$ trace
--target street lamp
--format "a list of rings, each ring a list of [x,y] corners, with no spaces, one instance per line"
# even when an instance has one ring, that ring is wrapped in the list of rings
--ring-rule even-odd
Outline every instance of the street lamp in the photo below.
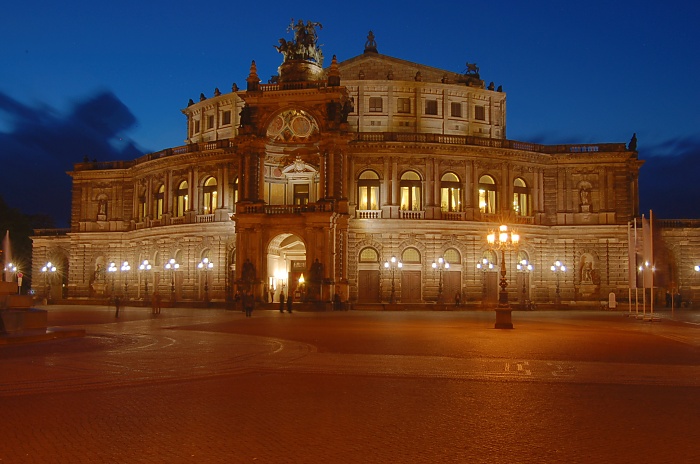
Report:
[[[523,309],[530,309],[530,301],[527,297],[526,290],[526,284],[528,280],[528,274],[533,271],[534,267],[524,258],[516,267],[518,271],[522,273],[522,303]]]
[[[560,304],[560,274],[566,272],[566,267],[561,261],[557,260],[550,268],[551,271],[556,274],[556,281],[555,302],[557,305]]]
[[[177,269],[179,269],[179,265],[173,257],[165,265],[165,269],[171,271],[171,300],[175,302],[175,283],[174,274]]]
[[[51,279],[49,276],[56,272],[57,268],[51,262],[47,262],[41,269],[41,272],[44,273],[45,279],[45,287],[47,298],[47,302],[51,299]]]
[[[403,266],[402,262],[393,255],[389,260],[385,261],[384,266],[385,270],[391,271],[391,291],[390,304],[395,304],[395,274],[397,270],[401,270]]]
[[[7,273],[13,274],[17,276],[18,278],[18,294],[21,294],[21,281],[22,273],[18,271],[17,266],[12,263],[8,263],[3,270]],[[10,281],[14,280],[14,276],[10,276]]]
[[[143,273],[152,269],[152,265],[150,264],[148,260],[144,260],[139,266],[139,270]],[[144,298],[148,298],[148,280],[147,275],[144,275]]]
[[[501,252],[500,280],[499,284],[501,289],[499,293],[499,302],[496,308],[496,321],[495,328],[504,329],[512,329],[513,327],[511,316],[511,309],[508,302],[506,271],[505,258],[505,251],[517,248],[520,239],[519,234],[513,231],[509,231],[507,225],[500,225],[498,232],[492,230],[487,236],[487,241],[491,249],[496,250]]]
[[[111,289],[111,295],[113,296],[115,292],[115,274],[118,269],[115,263],[114,262],[110,262],[109,267],[108,265],[107,271],[111,276],[111,284],[112,282]]]
[[[435,274],[436,271],[439,275],[438,301],[438,302],[442,302],[443,282],[443,271],[449,269],[449,264],[443,257],[439,257],[436,263],[435,260],[431,265]]]
[[[124,297],[128,297],[128,274],[124,274]],[[127,272],[131,270],[131,266],[129,265],[128,261],[124,261],[121,266],[120,270],[122,271],[120,272]]]
[[[207,302],[209,301],[208,288],[208,271],[211,271],[215,265],[208,259],[210,258],[206,257],[198,264],[197,268],[204,272],[205,278],[204,290],[205,292],[205,301]]]

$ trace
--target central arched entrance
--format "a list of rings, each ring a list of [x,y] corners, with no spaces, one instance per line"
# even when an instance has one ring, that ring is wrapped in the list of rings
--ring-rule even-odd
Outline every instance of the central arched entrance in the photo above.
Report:
[[[267,301],[275,302],[279,301],[280,292],[284,292],[286,298],[291,291],[296,301],[302,301],[304,294],[305,286],[309,276],[303,275],[307,268],[306,263],[306,247],[303,240],[295,234],[279,234],[270,241],[267,251],[267,266],[266,287],[268,295]]]

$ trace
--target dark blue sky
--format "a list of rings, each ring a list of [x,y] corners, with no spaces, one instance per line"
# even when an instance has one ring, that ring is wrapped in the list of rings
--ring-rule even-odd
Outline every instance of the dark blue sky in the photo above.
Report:
[[[29,213],[45,212],[54,215],[60,225],[66,225],[70,203],[68,170],[85,156],[102,160],[133,158],[137,154],[183,144],[187,126],[180,110],[202,93],[210,97],[216,87],[227,93],[235,81],[242,87],[253,59],[264,82],[275,73],[282,57],[273,48],[279,38],[292,38],[286,31],[291,18],[318,21],[324,25],[318,36],[327,60],[334,54],[342,61],[362,53],[368,30],[374,31],[380,53],[456,72],[464,72],[466,62],[477,62],[483,79],[502,86],[507,95],[507,138],[548,144],[627,142],[636,131],[640,158],[648,161],[642,169],[642,210],[653,208],[656,217],[700,217],[700,205],[688,198],[686,182],[695,182],[700,172],[700,87],[696,82],[700,72],[700,7],[697,2],[561,1],[444,2],[434,6],[422,1],[344,3],[330,2],[208,2],[201,4],[176,0],[100,2],[76,1],[52,2],[28,0],[3,7],[4,24],[0,32],[0,192],[7,203]]]

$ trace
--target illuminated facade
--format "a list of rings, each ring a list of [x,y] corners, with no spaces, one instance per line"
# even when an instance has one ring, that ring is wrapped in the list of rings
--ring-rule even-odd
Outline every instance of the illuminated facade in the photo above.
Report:
[[[283,62],[271,83],[261,84],[254,61],[243,88],[201,97],[182,110],[187,119],[186,144],[126,161],[76,164],[73,172],[73,199],[70,232],[56,236],[39,232],[34,239],[35,276],[44,261],[63,262],[67,298],[104,297],[118,291],[140,299],[154,291],[178,301],[231,298],[236,291],[253,290],[260,299],[272,289],[276,302],[281,291],[314,301],[329,301],[336,292],[355,304],[400,303],[452,302],[458,293],[462,303],[495,301],[498,288],[496,271],[501,257],[488,248],[486,235],[504,220],[521,234],[520,248],[506,255],[512,301],[551,301],[559,287],[562,301],[600,301],[612,291],[626,296],[628,285],[628,222],[639,216],[637,179],[640,165],[635,148],[620,143],[549,146],[510,140],[506,136],[506,93],[481,79],[479,67],[468,63],[466,73],[454,73],[379,54],[371,32],[362,55],[322,67],[313,23],[295,25],[295,40],[280,40]],[[559,259],[570,271],[556,278],[549,267]],[[119,266],[130,262],[131,271],[106,272],[112,262]],[[393,256],[403,264],[398,271],[383,266]],[[523,259],[532,265],[526,273],[517,270]],[[450,268],[432,268],[441,257]],[[209,269],[198,267],[206,258]],[[151,268],[138,269],[147,260]]]

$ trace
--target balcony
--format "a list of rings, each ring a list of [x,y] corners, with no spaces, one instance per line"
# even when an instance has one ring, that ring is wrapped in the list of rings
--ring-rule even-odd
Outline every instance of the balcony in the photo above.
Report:
[[[399,218],[402,219],[424,219],[425,217],[425,211],[417,211],[399,210]]]
[[[381,219],[382,217],[382,211],[380,210],[356,210],[356,218],[359,219]]]

